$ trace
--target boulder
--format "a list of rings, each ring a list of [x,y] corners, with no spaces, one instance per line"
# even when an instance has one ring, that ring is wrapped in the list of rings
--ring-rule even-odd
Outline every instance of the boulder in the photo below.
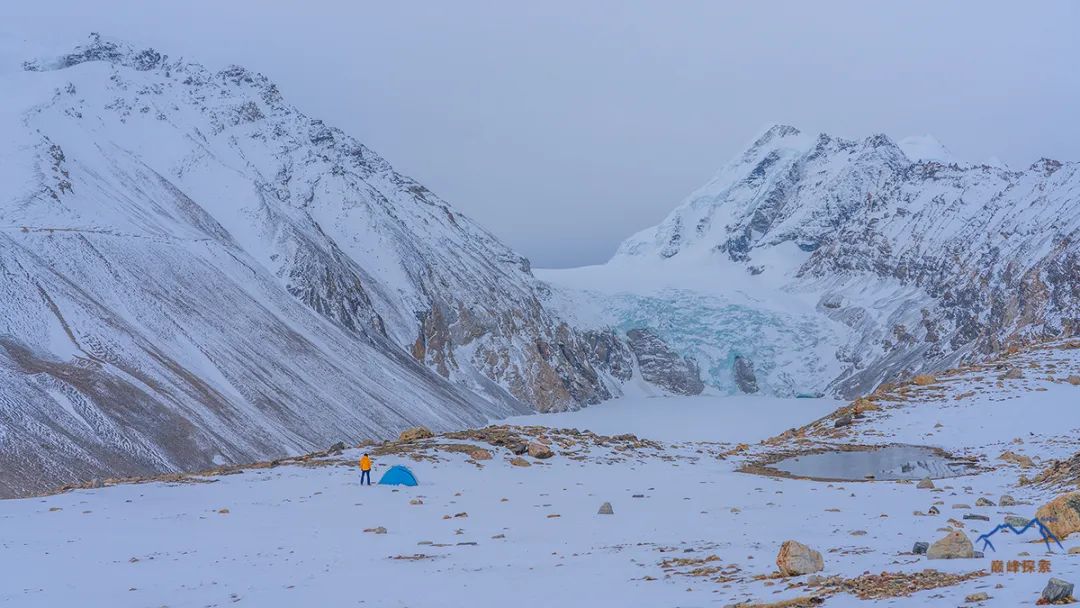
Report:
[[[527,453],[531,456],[538,459],[544,459],[551,458],[554,454],[549,446],[538,442],[533,442],[528,445]]]
[[[410,442],[433,437],[434,435],[430,430],[423,426],[419,426],[403,430],[399,436],[399,441],[404,442]]]
[[[1007,515],[1004,519],[1004,523],[1014,527],[1014,528],[1021,529],[1029,523],[1030,523],[1030,519],[1025,518],[1012,515]]]
[[[920,541],[915,543],[912,549],[912,553],[918,555],[926,554],[929,548],[929,543]]]
[[[999,500],[999,505],[1003,507],[1010,506],[1016,506],[1017,502],[1011,495],[1005,495],[1001,496]]]
[[[1068,383],[1075,386],[1080,386],[1080,376],[1076,375],[1070,375],[1067,379]]]
[[[834,428],[839,428],[851,425],[853,421],[853,416],[850,414],[844,414],[835,420],[834,424]]]
[[[1036,517],[1042,521],[1058,539],[1065,539],[1072,533],[1080,532],[1080,491],[1075,491],[1055,498],[1039,508],[1036,512]]]
[[[976,500],[975,505],[978,507],[991,507],[996,506],[994,502],[984,497],[981,497]]]
[[[822,571],[824,567],[823,557],[821,553],[793,540],[787,540],[782,545],[776,559],[776,563],[781,573],[786,576],[797,576]]]
[[[971,594],[965,597],[965,602],[970,603],[981,602],[990,599],[986,592],[976,592],[978,593]]]
[[[604,515],[613,515],[613,510],[612,506],[610,502],[604,502],[600,507],[597,514]]]
[[[935,487],[934,483],[928,476],[919,481],[916,487],[919,489],[934,489]]]
[[[973,545],[967,535],[962,532],[954,530],[941,539],[933,543],[927,551],[927,555],[928,559],[947,559],[970,558],[974,557],[974,550]]]
[[[523,458],[519,457],[514,457],[510,462],[511,465],[521,467],[530,467],[531,463]]]
[[[468,452],[469,456],[474,460],[489,460],[493,458],[491,452],[486,449],[478,447]]]
[[[1074,588],[1073,584],[1058,578],[1051,578],[1048,582],[1042,593],[1042,600],[1048,603],[1064,603],[1071,598]]]

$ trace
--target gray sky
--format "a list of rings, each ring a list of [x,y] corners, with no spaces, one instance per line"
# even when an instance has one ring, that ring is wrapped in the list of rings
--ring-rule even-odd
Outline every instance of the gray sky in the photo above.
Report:
[[[1015,166],[1026,166],[1041,156],[1080,161],[1080,2],[645,2],[569,0],[420,2],[329,0],[297,2],[194,0],[167,3],[108,0],[37,0],[4,9],[4,32],[76,42],[92,30],[219,68],[234,62],[269,75],[294,105],[356,136],[543,267],[604,262],[623,238],[655,223],[743,147],[765,124],[780,122],[842,136],[933,134],[958,157],[976,161],[996,156]]]

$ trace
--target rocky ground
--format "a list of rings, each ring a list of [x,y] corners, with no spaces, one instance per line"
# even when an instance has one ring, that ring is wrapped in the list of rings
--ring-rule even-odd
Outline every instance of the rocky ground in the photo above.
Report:
[[[1067,583],[1080,582],[1080,511],[1075,505],[1080,447],[1080,344],[1060,343],[1006,355],[1001,360],[889,387],[848,405],[821,400],[717,399],[703,397],[625,400],[573,413],[525,417],[480,429],[433,435],[418,429],[393,442],[327,450],[306,457],[148,480],[108,480],[42,497],[0,502],[1,606],[288,606],[326,604],[368,606],[578,606],[811,606],[1036,605],[1044,591],[1068,595]],[[821,480],[778,470],[784,456],[863,451],[886,445],[931,446],[934,454],[970,463],[963,476],[930,480]],[[375,480],[392,464],[408,465],[420,479],[419,487],[359,486],[355,460],[365,451],[376,460]],[[1001,522],[1027,522],[1038,513],[1063,540],[1049,552],[1036,532],[994,534],[992,550],[977,539]]]

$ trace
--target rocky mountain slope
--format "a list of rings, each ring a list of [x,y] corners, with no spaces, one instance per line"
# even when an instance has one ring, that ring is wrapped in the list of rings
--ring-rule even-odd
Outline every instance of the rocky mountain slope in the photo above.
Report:
[[[269,79],[236,66],[215,73],[195,63],[93,37],[87,44],[53,59],[4,58],[0,158],[0,296],[0,495],[15,494],[72,480],[203,467],[307,451],[340,439],[389,436],[406,426],[457,427],[515,413],[572,409],[608,398],[633,371],[629,350],[609,332],[578,333],[540,304],[540,289],[527,260],[351,137],[289,106]]]
[[[634,302],[607,322],[621,323],[645,309],[669,307],[659,332],[682,353],[703,358],[715,386],[732,386],[736,357],[752,361],[763,374],[764,389],[781,394],[823,389],[850,396],[867,391],[883,381],[986,356],[1009,345],[1072,335],[1080,331],[1080,164],[1043,159],[1020,171],[952,160],[943,146],[926,137],[895,142],[883,134],[855,140],[805,134],[792,127],[775,125],[661,223],[626,240],[608,265],[579,271],[545,273],[547,280],[572,289],[607,284],[603,301]],[[804,323],[803,336],[823,335],[804,344],[787,342],[787,350],[813,351],[829,361],[815,368],[810,360],[778,362],[788,328]],[[709,313],[684,314],[686,298],[673,287],[713,296],[714,321],[701,322]],[[714,352],[705,352],[692,338],[704,331],[714,334]],[[733,314],[748,316],[738,328],[724,327]],[[765,318],[751,318],[746,311],[771,311]]]

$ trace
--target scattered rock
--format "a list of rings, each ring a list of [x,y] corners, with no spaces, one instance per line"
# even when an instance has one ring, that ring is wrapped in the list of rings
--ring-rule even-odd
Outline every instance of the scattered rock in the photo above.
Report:
[[[984,497],[981,497],[976,500],[975,505],[979,507],[992,507],[996,506],[994,502]]]
[[[824,567],[823,557],[821,553],[793,540],[787,540],[782,545],[776,559],[777,566],[782,574],[786,576],[797,576],[822,571]]]
[[[399,434],[399,442],[410,442],[433,437],[434,435],[430,430],[423,426],[419,426],[404,430]]]
[[[492,460],[492,453],[486,449],[480,448],[476,448],[467,452],[471,458],[475,460]]]
[[[511,465],[521,467],[530,467],[531,463],[523,458],[519,456],[512,459],[510,462]]]
[[[963,520],[973,520],[986,521],[990,521],[989,517],[985,515],[972,513],[968,513],[963,516]]]
[[[610,502],[604,502],[600,507],[597,514],[604,515],[614,515],[612,506]]]
[[[328,452],[339,453],[346,449],[346,445],[343,441],[339,441],[328,448]]]
[[[378,527],[370,528],[364,530],[365,533],[382,534],[386,534],[387,530],[385,527],[379,526]]]
[[[929,543],[920,541],[915,543],[912,549],[912,554],[919,555],[926,554],[929,548]]]
[[[1072,555],[1075,554],[1080,554],[1080,546],[1076,546],[1070,548],[1067,553]]]
[[[987,593],[983,592],[976,592],[978,593],[971,594],[965,597],[965,602],[972,603],[977,602],[981,602],[990,599]]]
[[[1000,376],[1000,379],[1004,380],[1009,379],[1022,379],[1024,376],[1022,370],[1018,368],[1011,368],[1005,373]]]
[[[1003,507],[1010,506],[1016,506],[1017,502],[1011,495],[1001,495],[998,504]]]
[[[937,506],[931,506],[928,510],[928,514],[931,515],[936,515],[940,514],[940,511]]]
[[[1042,593],[1042,600],[1048,603],[1063,603],[1069,600],[1072,596],[1074,586],[1073,584],[1058,578],[1051,578],[1048,582]]]
[[[415,498],[409,501],[410,506],[411,505],[422,505],[424,504],[422,500],[423,499]]]
[[[974,557],[974,550],[973,545],[967,535],[959,531],[952,531],[941,539],[933,543],[929,548],[927,552],[928,559],[947,559],[970,558]]]
[[[539,459],[544,459],[551,458],[554,454],[551,449],[551,448],[544,444],[536,442],[528,443],[528,454],[532,457]]]
[[[935,487],[934,483],[929,477],[925,477],[916,485],[917,489],[934,489]]]
[[[227,508],[221,508],[217,510],[218,515],[219,514],[229,514],[230,510]]]
[[[839,428],[851,425],[853,421],[853,418],[851,414],[844,414],[834,421],[834,428]]]
[[[1005,451],[997,459],[1016,464],[1024,468],[1029,468],[1034,466],[1034,463],[1030,457],[1010,451]]]
[[[1057,497],[1040,507],[1036,512],[1036,517],[1043,521],[1053,534],[1060,539],[1065,539],[1069,535],[1080,531],[1080,490]]]
[[[963,510],[967,510],[971,509],[970,505],[963,503],[957,503],[952,505],[952,509]]]
[[[1076,375],[1070,375],[1067,379],[1068,383],[1075,386],[1080,386],[1080,376]]]

